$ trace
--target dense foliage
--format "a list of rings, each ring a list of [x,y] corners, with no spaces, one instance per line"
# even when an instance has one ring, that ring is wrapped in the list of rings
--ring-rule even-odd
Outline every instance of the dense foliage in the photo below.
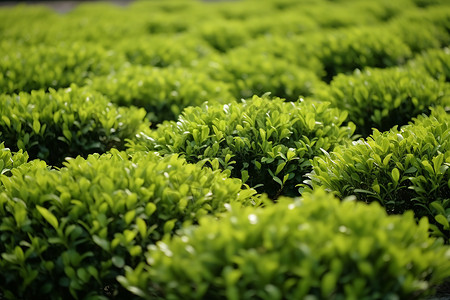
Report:
[[[110,103],[108,99],[98,93],[72,85],[69,89],[51,90],[47,92],[40,90],[29,93],[22,92],[18,94],[8,95],[0,95],[0,139],[10,148],[14,150],[26,150],[31,158],[42,158],[51,164],[59,165],[64,161],[65,157],[81,155],[98,152],[102,153],[111,148],[123,148],[125,138],[133,138],[136,133],[143,129],[146,125],[144,121],[145,111],[134,107],[119,108]]]
[[[3,291],[7,297],[51,299],[74,297],[82,298],[101,294],[101,290],[107,286],[118,287],[115,277],[123,272],[124,264],[133,267],[144,260],[143,253],[147,245],[159,240],[163,233],[173,232],[185,222],[189,224],[208,213],[218,213],[225,210],[224,204],[237,203],[251,206],[258,203],[258,199],[252,197],[255,192],[251,189],[241,190],[240,180],[227,178],[224,174],[188,164],[183,159],[173,156],[162,159],[155,154],[136,154],[131,158],[124,152],[114,151],[103,156],[92,155],[85,159],[80,157],[70,160],[59,170],[38,167],[13,170],[13,176],[1,178],[5,190],[0,195],[0,252],[2,259],[0,263],[0,280]]]
[[[412,124],[382,133],[376,130],[369,138],[356,141],[350,146],[341,148],[322,157],[315,157],[313,164],[313,172],[309,175],[312,186],[324,186],[341,197],[356,195],[358,199],[366,202],[377,201],[383,205],[389,213],[400,214],[410,210],[414,211],[417,220],[427,215],[433,224],[432,228],[434,234],[445,237],[448,241],[450,234],[450,115],[442,109],[433,110],[431,117],[419,116]]]
[[[230,1],[170,0],[133,1],[121,6],[103,2],[77,3],[67,11],[54,1],[52,7],[24,4],[0,8],[0,299],[115,299],[136,298],[199,299],[426,299],[438,284],[444,299],[450,296],[442,281],[449,280],[450,208],[449,114],[450,110],[450,4],[448,0],[252,0]],[[337,203],[351,195],[360,203]]]
[[[202,162],[214,169],[223,169],[233,177],[241,178],[244,182],[260,191],[268,194],[272,199],[282,195],[297,195],[296,184],[302,183],[304,174],[310,171],[310,159],[322,153],[323,149],[330,151],[337,145],[349,142],[354,130],[354,126],[341,126],[347,115],[337,109],[329,108],[328,104],[303,101],[291,102],[266,97],[260,98],[255,96],[250,100],[231,103],[227,105],[212,105],[206,104],[201,107],[191,107],[186,109],[178,120],[164,123],[155,131],[147,135],[142,134],[131,147],[140,150],[158,151],[162,155],[173,153],[181,154],[190,162]]]
[[[331,101],[337,107],[348,112],[348,119],[356,124],[357,132],[367,137],[374,128],[385,131],[396,125],[401,126],[406,124],[414,117],[425,112],[429,113],[429,107],[439,105],[450,105],[450,85],[433,79],[424,72],[408,69],[367,69],[361,73],[358,69],[353,75],[340,74],[330,83],[329,90],[324,90],[316,95],[321,99]]]
[[[119,279],[127,289],[146,299],[339,299],[412,299],[425,296],[436,281],[450,275],[449,248],[442,248],[428,237],[428,222],[423,218],[417,226],[411,213],[400,216],[387,216],[383,209],[373,204],[369,206],[351,201],[340,202],[331,195],[320,192],[295,200],[283,199],[278,203],[263,209],[230,207],[230,211],[219,220],[212,218],[202,218],[197,228],[187,228],[174,239],[166,238],[151,246],[146,253],[147,263],[142,263],[134,269],[126,268],[126,275]]]

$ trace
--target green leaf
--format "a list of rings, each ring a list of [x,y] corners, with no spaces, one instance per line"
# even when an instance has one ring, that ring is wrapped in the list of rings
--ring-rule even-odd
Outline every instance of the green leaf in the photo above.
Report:
[[[247,170],[242,170],[241,173],[241,178],[243,183],[245,183],[247,181],[249,177],[248,172]]]
[[[136,220],[136,224],[138,228],[140,234],[142,238],[146,238],[147,234],[147,226],[145,221],[141,218],[137,218]]]
[[[45,208],[38,205],[36,205],[36,207],[39,212],[50,225],[56,229],[58,229],[59,226],[57,218],[48,210]]]
[[[125,259],[120,256],[113,256],[112,259],[112,263],[118,268],[123,268],[125,264]]]
[[[132,211],[129,211],[125,214],[124,219],[126,223],[126,224],[130,224],[133,220],[135,218],[136,212],[135,210],[130,210]]]
[[[177,219],[173,219],[168,221],[164,224],[164,233],[170,233],[173,229],[175,226],[175,222],[176,224]]]
[[[41,126],[41,125],[38,119],[34,119],[33,122],[33,129],[36,134],[40,134],[39,133]]]
[[[450,225],[447,219],[444,215],[437,215],[436,217],[435,215],[435,220],[440,224],[444,226],[444,229],[449,229],[450,227]]]
[[[275,170],[275,175],[278,175],[282,170],[285,166],[286,164],[286,162],[282,162],[282,163],[278,165],[276,171]]]
[[[439,214],[445,215],[446,213],[444,207],[437,201],[435,201],[430,204]]]
[[[396,168],[394,168],[391,173],[392,177],[393,180],[395,184],[398,184],[400,177],[400,173],[398,169]]]
[[[152,215],[156,210],[157,208],[155,204],[151,202],[147,203],[147,204],[145,208],[145,213],[148,217]]]
[[[108,251],[109,251],[110,247],[110,242],[109,244],[108,240],[98,237],[100,236],[94,235],[92,237],[95,244],[96,244],[102,248],[103,250]]]

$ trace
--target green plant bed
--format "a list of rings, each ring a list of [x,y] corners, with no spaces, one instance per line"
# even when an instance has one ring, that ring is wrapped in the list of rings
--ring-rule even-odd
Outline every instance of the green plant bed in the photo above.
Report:
[[[299,195],[295,185],[301,183],[305,174],[310,171],[310,159],[322,153],[321,149],[332,150],[336,145],[349,142],[354,130],[353,125],[341,126],[347,115],[337,109],[329,108],[328,104],[309,101],[285,102],[281,99],[266,96],[261,98],[255,96],[251,99],[224,105],[212,105],[206,104],[200,107],[187,107],[177,121],[165,122],[148,135],[143,134],[128,146],[136,150],[158,151],[162,155],[177,153],[182,155],[189,162],[201,162],[214,169],[226,170],[233,177],[240,178],[247,184],[261,192],[267,193],[272,198],[276,198],[280,195]]]
[[[368,205],[351,201],[341,201],[322,191],[296,199],[280,199],[279,203],[263,208],[238,208],[230,205],[230,211],[219,220],[212,218],[201,218],[199,226],[186,228],[173,238],[167,237],[153,245],[146,252],[147,261],[134,268],[125,267],[125,276],[119,276],[119,283],[143,299],[295,299],[423,299],[433,291],[434,287],[450,275],[450,248],[428,236],[428,221],[423,218],[417,226],[411,212],[401,216],[390,216],[377,204]]]
[[[103,153],[113,147],[123,148],[124,140],[134,138],[135,134],[150,125],[144,120],[146,111],[134,107],[126,108],[119,108],[110,103],[108,99],[100,94],[73,85],[69,88],[57,90],[52,89],[47,93],[41,90],[28,93],[22,93],[11,95],[0,95],[0,139],[9,148],[14,151],[22,150],[27,151],[31,159],[38,158],[45,160],[51,165],[60,166],[67,156],[85,155],[92,153]]]
[[[390,214],[401,214],[409,210],[413,210],[417,220],[425,216],[430,218],[432,235],[443,237],[448,243],[450,235],[450,114],[441,108],[436,108],[430,117],[424,116],[417,117],[414,122],[399,129],[394,128],[388,132],[380,133],[376,129],[370,137],[355,142],[350,146],[340,148],[324,156],[315,158],[313,162],[313,172],[308,175],[310,179],[307,183],[315,188],[319,186],[323,186],[343,198],[349,195],[356,195],[359,200],[366,202],[375,201],[381,203]]]
[[[250,189],[242,190],[240,180],[227,178],[223,173],[202,168],[198,165],[191,165],[176,156],[162,158],[152,153],[146,154],[135,153],[131,158],[125,153],[114,150],[110,154],[89,156],[86,160],[80,157],[68,160],[60,170],[51,170],[41,166],[15,169],[11,177],[1,176],[4,188],[0,195],[0,270],[0,289],[5,299],[68,299],[73,297],[80,299],[101,299],[104,289],[112,289],[120,299],[128,298],[126,291],[120,290],[115,277],[123,273],[124,265],[134,267],[145,260],[144,253],[147,246],[160,239],[163,233],[174,233],[183,223],[191,224],[203,215],[220,213],[225,210],[225,204],[236,203],[240,205],[257,205],[259,200],[254,195],[255,191]]]

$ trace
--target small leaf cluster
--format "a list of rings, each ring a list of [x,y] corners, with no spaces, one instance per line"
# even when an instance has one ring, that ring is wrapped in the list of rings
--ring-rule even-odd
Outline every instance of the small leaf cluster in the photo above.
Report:
[[[156,151],[163,155],[174,153],[182,154],[188,162],[202,162],[214,169],[224,170],[233,177],[240,178],[246,183],[273,198],[283,195],[297,195],[295,185],[303,181],[303,175],[310,171],[310,159],[322,153],[320,149],[332,150],[336,145],[349,142],[355,128],[351,124],[347,126],[342,125],[348,114],[329,107],[327,103],[317,103],[304,101],[292,102],[284,102],[283,99],[255,96],[251,99],[224,105],[216,104],[212,105],[206,104],[200,107],[187,107],[177,121],[165,122],[148,135],[142,133],[135,143],[130,143],[129,148]]]
[[[448,105],[450,101],[448,84],[437,81],[427,74],[418,70],[395,68],[389,69],[367,69],[363,71],[356,70],[353,75],[340,74],[333,79],[328,90],[324,90],[317,94],[318,99],[330,101],[337,107],[348,112],[348,119],[356,124],[357,132],[367,137],[374,128],[385,131],[396,125],[403,126],[414,117],[422,113],[429,113],[429,106]]]
[[[204,73],[181,68],[158,68],[136,65],[130,65],[117,72],[103,77],[97,77],[92,80],[89,85],[92,89],[100,92],[113,102],[121,106],[132,106],[143,107],[147,112],[147,118],[154,124],[167,120],[172,120],[176,119],[183,109],[188,106],[200,105],[207,100],[222,103],[230,101],[232,97],[227,84],[212,80]]]
[[[2,175],[11,174],[11,170],[27,162],[29,157],[27,152],[20,150],[17,152],[11,152],[9,148],[5,148],[3,141],[1,144],[0,142],[0,175]]]
[[[306,182],[314,187],[323,186],[343,198],[349,195],[356,195],[359,200],[367,202],[377,201],[383,205],[390,214],[401,214],[409,210],[413,210],[417,219],[427,216],[432,224],[431,228],[434,235],[443,237],[448,241],[450,236],[450,115],[443,108],[436,108],[429,117],[423,115],[416,118],[414,123],[382,133],[376,130],[370,137],[356,141],[350,146],[340,148],[324,156],[314,158],[312,173],[307,176],[311,179]]]
[[[414,299],[425,296],[430,293],[435,283],[450,275],[450,248],[428,236],[428,223],[425,217],[417,225],[411,212],[401,216],[390,216],[377,204],[366,205],[355,201],[341,201],[322,191],[304,195],[301,199],[280,199],[279,203],[263,208],[250,208],[238,209],[230,205],[230,211],[219,220],[209,217],[201,218],[199,227],[183,229],[178,236],[164,238],[146,251],[147,263],[141,263],[134,269],[126,267],[125,276],[120,276],[119,280],[128,290],[145,299],[294,299]]]
[[[123,266],[134,267],[145,259],[143,253],[148,245],[160,239],[162,234],[175,232],[183,223],[190,224],[206,214],[215,214],[225,210],[225,204],[253,205],[259,203],[254,190],[249,189],[241,190],[241,180],[227,178],[224,174],[187,163],[176,156],[162,158],[155,154],[136,154],[130,158],[126,153],[115,150],[101,156],[97,154],[84,158],[69,159],[60,170],[37,167],[25,170],[15,169],[11,177],[2,177],[4,188],[0,196],[0,270],[0,282],[5,297],[28,299],[56,299],[100,297],[104,288],[116,286],[121,299],[128,294],[119,290],[116,276],[123,274]]]
[[[87,155],[94,152],[103,153],[113,147],[123,148],[124,140],[132,138],[147,125],[144,120],[146,111],[134,107],[124,108],[119,108],[110,103],[108,99],[100,94],[73,85],[69,88],[57,90],[52,89],[47,93],[42,90],[26,93],[22,92],[18,94],[0,96],[0,139],[8,147],[15,151],[22,150],[27,151],[31,159],[40,158],[52,165],[60,165],[67,156]]]
[[[55,88],[63,88],[68,87],[72,84],[82,85],[86,79],[96,75],[102,75],[107,74],[119,66],[124,62],[124,58],[120,55],[94,44],[90,44],[85,42],[67,43],[62,42],[53,46],[40,44],[29,46],[11,42],[2,42],[0,45],[0,51],[8,54],[0,56],[0,93],[8,93],[29,92],[33,90]]]

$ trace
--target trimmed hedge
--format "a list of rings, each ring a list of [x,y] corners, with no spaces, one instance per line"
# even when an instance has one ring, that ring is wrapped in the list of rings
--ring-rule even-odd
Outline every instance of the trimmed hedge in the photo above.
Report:
[[[423,299],[432,292],[434,286],[450,275],[450,248],[428,236],[428,219],[422,219],[417,226],[411,212],[401,216],[388,216],[378,204],[367,205],[353,201],[341,202],[322,191],[297,200],[283,199],[278,203],[262,209],[249,208],[241,209],[231,206],[230,211],[219,220],[212,218],[202,218],[198,227],[184,229],[180,235],[172,238],[166,237],[155,245],[150,246],[146,253],[147,263],[141,263],[136,268],[125,267],[125,275],[118,278],[119,282],[129,290],[144,299],[271,299],[359,299]]]
[[[306,182],[314,187],[323,186],[335,193],[341,198],[355,194],[359,200],[367,202],[377,201],[383,205],[390,214],[401,214],[409,210],[413,210],[417,219],[427,216],[432,224],[431,228],[434,235],[444,237],[448,242],[450,235],[450,114],[441,108],[435,108],[430,117],[422,116],[417,117],[413,124],[407,125],[400,129],[394,128],[388,132],[381,133],[376,130],[369,138],[355,142],[350,146],[340,148],[324,156],[314,158],[312,173],[307,176],[311,179]]]
[[[41,90],[11,95],[0,95],[0,140],[4,142],[6,146],[14,151],[22,150],[27,151],[31,159],[40,158],[52,165],[60,165],[67,156],[85,155],[96,152],[103,153],[113,147],[123,149],[124,139],[133,139],[136,133],[150,125],[144,121],[146,111],[134,107],[126,108],[119,108],[110,103],[108,99],[100,94],[74,85],[67,89],[55,90],[51,89],[48,93]]]
[[[68,87],[72,84],[83,85],[86,79],[97,75],[105,75],[116,69],[124,62],[124,58],[120,55],[94,44],[76,42],[72,43],[60,43],[54,46],[44,45],[38,45],[28,46],[17,43],[6,42],[0,42],[0,49],[5,55],[0,55],[0,93],[9,93],[28,92],[39,89],[60,88]]]
[[[136,154],[131,158],[125,153],[114,150],[111,154],[89,156],[86,160],[80,157],[68,160],[60,170],[51,170],[44,168],[31,168],[25,172],[15,171],[12,177],[2,179],[4,190],[0,195],[0,253],[2,258],[0,262],[0,280],[4,299],[66,299],[70,298],[85,299],[97,299],[109,289],[112,294],[124,300],[129,294],[119,288],[115,278],[122,273],[125,265],[133,267],[146,260],[143,253],[148,245],[160,239],[162,234],[175,232],[183,223],[191,224],[204,214],[215,214],[225,210],[224,204],[255,205],[258,201],[251,189],[241,190],[241,180],[230,179],[220,172],[202,168],[198,165],[191,165],[176,156],[161,158],[154,154]]]
[[[321,149],[331,150],[337,145],[350,141],[354,128],[353,126],[341,126],[347,115],[337,109],[329,108],[328,104],[302,101],[296,102],[284,102],[283,99],[266,97],[260,98],[255,96],[250,100],[244,100],[240,103],[235,102],[227,105],[204,105],[200,107],[190,107],[184,110],[178,121],[165,122],[147,136],[142,133],[135,143],[128,145],[133,149],[156,151],[163,155],[174,153],[181,154],[189,162],[202,162],[211,168],[225,170],[233,177],[240,178],[246,183],[260,192],[268,193],[271,198],[276,198],[280,195],[298,195],[295,185],[303,181],[303,175],[310,171],[310,159],[322,153]]]
[[[233,98],[229,90],[230,88],[224,83],[211,80],[206,74],[185,69],[179,68],[168,68],[162,69],[150,67],[136,66],[132,65],[120,70],[119,72],[103,77],[97,77],[92,80],[90,84],[91,88],[100,92],[106,96],[113,102],[122,106],[128,106],[132,105],[145,108],[147,112],[147,117],[153,124],[168,120],[175,120],[184,108],[188,106],[199,105],[206,101],[224,103],[229,101]]]
[[[358,70],[352,75],[340,74],[330,83],[330,89],[319,92],[317,96],[321,100],[331,101],[333,105],[348,112],[348,119],[356,124],[357,132],[366,137],[371,133],[373,128],[385,131],[396,125],[403,126],[414,117],[422,113],[429,113],[429,106],[446,105],[450,103],[449,91],[450,85],[435,80],[426,73],[409,69],[391,68],[393,69],[367,69],[362,72]]]

